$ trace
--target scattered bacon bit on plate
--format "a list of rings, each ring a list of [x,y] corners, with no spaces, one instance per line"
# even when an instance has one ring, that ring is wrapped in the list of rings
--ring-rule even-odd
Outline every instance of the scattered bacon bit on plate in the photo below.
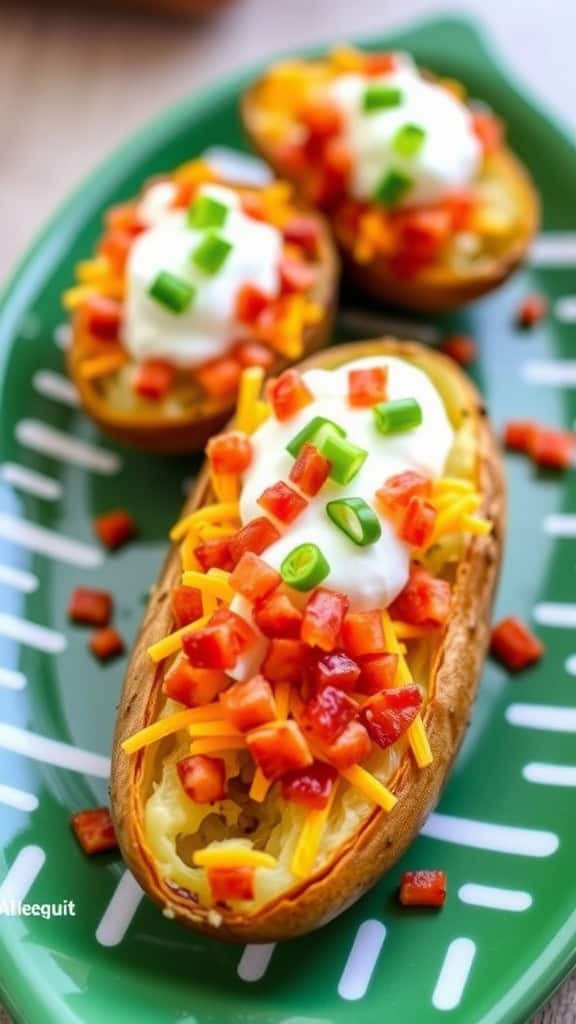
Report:
[[[402,874],[399,892],[399,902],[405,906],[416,906],[439,907],[443,905],[446,899],[447,881],[446,872],[439,870],[420,870],[406,872]]]
[[[529,328],[540,322],[546,316],[548,309],[548,303],[546,299],[543,295],[537,293],[533,293],[525,296],[518,308],[516,316],[518,326],[525,328]]]
[[[114,627],[106,627],[93,633],[89,643],[90,650],[95,657],[102,661],[107,661],[122,654],[124,650],[124,642],[121,636]]]
[[[452,335],[444,339],[441,346],[441,351],[463,367],[468,367],[476,361],[477,355],[477,349],[476,344],[473,338],[467,335]]]
[[[518,617],[511,616],[502,620],[493,627],[491,637],[491,653],[499,659],[509,670],[514,672],[519,671],[539,660],[544,655],[544,646],[540,641]]]
[[[93,520],[93,525],[96,535],[103,545],[111,550],[116,550],[136,535],[137,531],[135,520],[127,510],[119,509],[98,516]]]
[[[509,450],[522,452],[528,455],[536,465],[546,468],[565,470],[573,466],[576,455],[576,434],[567,430],[551,428],[533,421],[511,420],[504,425],[503,440],[505,447]]]
[[[68,617],[75,623],[101,627],[107,626],[111,618],[113,607],[113,599],[110,592],[82,587],[76,587],[71,594],[68,607]]]
[[[78,841],[84,852],[90,855],[113,850],[117,848],[117,841],[110,813],[107,807],[101,807],[77,812],[71,816],[71,827]]]

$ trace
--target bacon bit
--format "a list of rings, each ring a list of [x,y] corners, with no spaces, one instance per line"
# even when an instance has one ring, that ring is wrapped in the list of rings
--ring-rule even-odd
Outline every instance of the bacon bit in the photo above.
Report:
[[[232,669],[238,657],[250,646],[254,643],[255,635],[250,625],[241,617],[228,609],[222,608],[215,612],[203,628],[186,634],[182,637],[182,648],[194,667],[223,670]]]
[[[321,810],[327,806],[335,782],[337,778],[337,772],[335,768],[321,761],[315,761],[308,767],[285,774],[282,778],[282,798],[303,805],[311,809]]]
[[[367,369],[360,369],[350,370],[348,374],[348,397],[350,405],[357,408],[369,407],[386,400],[387,392],[388,367],[374,367]]]
[[[124,651],[124,642],[118,631],[112,627],[106,627],[94,632],[89,642],[89,647],[93,655],[102,661],[106,661],[121,655]]]
[[[425,499],[429,497],[432,491],[431,481],[419,473],[409,470],[387,478],[382,487],[376,491],[376,497],[383,513],[392,518],[396,518],[407,506],[412,497],[417,496]]]
[[[517,311],[516,320],[518,326],[527,329],[540,322],[546,315],[548,311],[548,303],[546,297],[538,293],[534,293],[526,296],[522,301]]]
[[[379,693],[382,689],[393,687],[396,679],[399,657],[397,653],[386,652],[382,654],[367,658],[363,658],[361,664],[361,676],[357,687],[359,692],[366,695],[373,695]]]
[[[317,280],[318,272],[316,266],[285,257],[280,261],[279,268],[279,273],[281,289],[282,293],[306,292],[310,290]]]
[[[419,566],[412,564],[408,582],[403,590],[389,607],[390,616],[415,625],[428,625],[432,626],[441,625],[446,622],[450,609],[451,590],[449,582],[435,577]]]
[[[315,496],[328,478],[332,463],[322,455],[314,445],[306,442],[302,447],[290,471],[289,478],[307,496]]]
[[[320,690],[306,702],[302,706],[298,715],[299,722],[304,732],[320,743],[328,745],[334,743],[348,725],[357,714],[357,705],[343,691],[333,685],[328,685]]]
[[[343,116],[337,104],[325,99],[310,98],[303,103],[298,113],[298,118],[307,128],[312,138],[324,140],[339,133],[343,127]]]
[[[261,675],[257,675],[250,679],[236,683],[220,695],[220,702],[226,716],[235,727],[242,732],[250,731],[277,718],[276,707],[273,691],[268,681]]]
[[[444,339],[441,346],[442,352],[450,357],[457,363],[463,367],[467,367],[473,364],[477,358],[477,347],[473,338],[467,335],[453,335]]]
[[[254,868],[245,866],[241,867],[218,868],[212,867],[207,869],[207,876],[213,900],[217,903],[226,902],[232,900],[252,900],[254,896]]]
[[[223,357],[196,368],[196,375],[201,385],[210,397],[216,399],[223,399],[228,398],[236,392],[238,388],[242,368],[237,360],[231,357]]]
[[[212,702],[219,693],[229,685],[229,680],[226,674],[220,671],[193,667],[187,657],[181,654],[176,659],[164,677],[162,688],[164,695],[188,707],[194,707],[203,706]]]
[[[261,367],[266,370],[271,368],[274,363],[276,358],[274,352],[264,344],[256,341],[247,341],[245,342],[238,342],[232,349],[232,355],[240,364],[242,368],[251,367]]]
[[[472,127],[482,147],[485,156],[491,155],[498,151],[502,144],[503,138],[503,126],[501,121],[492,112],[487,110],[478,109],[471,112],[472,123]]]
[[[283,481],[281,480],[263,490],[257,501],[262,509],[285,525],[289,525],[304,511],[308,504],[304,498]]]
[[[434,533],[434,529],[437,516],[437,512],[434,506],[419,496],[414,495],[409,500],[402,517],[398,532],[400,538],[410,545],[418,548],[427,546],[430,542]]]
[[[71,826],[77,840],[85,853],[89,855],[116,850],[118,845],[112,820],[107,806],[76,812],[71,817]]]
[[[229,582],[232,589],[240,593],[248,600],[254,603],[266,598],[281,582],[281,575],[257,555],[252,552],[247,551],[241,557],[230,577]]]
[[[446,872],[438,870],[407,871],[402,874],[399,892],[399,902],[405,906],[426,906],[439,907],[443,905],[446,899],[447,881]]]
[[[491,635],[491,653],[499,659],[511,672],[517,672],[540,660],[544,653],[544,646],[540,641],[526,626],[518,617],[511,616],[504,619],[493,627]]]
[[[381,616],[379,610],[371,610],[362,612],[350,613],[345,617],[342,628],[342,643],[347,654],[354,658],[359,658],[373,654],[380,654],[385,647]]]
[[[262,554],[270,545],[280,538],[280,532],[264,515],[250,521],[228,540],[230,556],[235,567],[245,551],[250,551],[258,555]]]
[[[92,626],[103,627],[109,624],[113,608],[113,598],[109,592],[81,587],[77,587],[72,593],[68,608],[68,615],[71,621]]]
[[[303,618],[302,612],[294,606],[288,595],[284,592],[276,592],[258,603],[254,611],[254,621],[262,634],[269,638],[282,638],[299,639]]]
[[[372,751],[372,744],[367,731],[360,722],[352,720],[340,735],[332,744],[322,746],[322,754],[340,771],[344,771],[366,759]]]
[[[117,341],[122,321],[122,307],[119,302],[104,295],[91,295],[87,301],[84,309],[86,320],[86,326],[91,335],[101,340],[110,341]]]
[[[302,408],[308,405],[313,400],[313,396],[298,371],[290,368],[278,377],[268,382],[268,397],[272,405],[275,416],[281,422],[288,420]]]
[[[149,359],[140,364],[133,377],[132,386],[135,394],[152,401],[161,401],[166,397],[172,387],[174,379],[174,369],[172,365],[165,361],[157,359]]]
[[[93,525],[96,535],[103,545],[112,551],[118,549],[137,534],[137,527],[133,517],[127,510],[117,509],[94,518]]]
[[[292,218],[282,229],[282,233],[285,241],[300,248],[310,257],[314,257],[317,253],[320,241],[320,230],[318,222],[315,218],[303,215]]]
[[[288,772],[300,769],[312,764],[313,760],[305,738],[296,722],[290,721],[270,723],[252,731],[246,735],[246,742],[251,754],[267,779],[274,780]]]
[[[363,59],[363,70],[366,75],[371,76],[377,76],[386,74],[395,70],[397,66],[397,59],[395,54],[383,52],[377,52],[362,55]]]
[[[573,465],[576,453],[576,435],[570,432],[543,427],[537,427],[533,432],[530,438],[528,452],[533,461],[539,466],[552,469],[566,470]]]
[[[533,435],[538,430],[538,426],[535,421],[527,420],[513,420],[507,422],[504,427],[503,442],[507,450],[529,453]]]
[[[135,236],[145,230],[146,225],[138,219],[138,206],[134,203],[118,204],[108,209],[104,217],[106,228],[124,231]]]
[[[309,598],[305,610],[301,633],[301,640],[311,647],[318,647],[328,652],[335,649],[349,603],[347,596],[324,588],[317,588]]]
[[[422,699],[419,688],[415,685],[407,685],[397,688],[386,689],[373,697],[363,706],[360,716],[372,740],[384,750],[396,742],[407,730],[418,715]]]
[[[284,682],[297,683],[301,680],[304,669],[304,659],[305,647],[299,640],[287,638],[272,638],[261,666],[262,673],[272,682]]]
[[[226,795],[226,766],[223,759],[211,757],[204,755],[194,755],[179,760],[176,764],[177,773],[183,790],[190,799],[199,804],[211,803],[224,799]]]
[[[318,690],[326,686],[333,686],[346,691],[354,689],[361,673],[360,666],[343,651],[333,651],[333,652],[321,655],[314,660],[310,667],[310,675],[315,689]]]
[[[270,300],[269,296],[256,286],[248,283],[240,288],[236,297],[235,310],[235,317],[240,323],[251,325],[256,324],[260,316],[270,305]]]
[[[200,618],[203,612],[202,596],[199,588],[182,585],[176,585],[172,591],[171,596],[171,605],[174,621],[176,628],[180,628]]]
[[[241,474],[247,469],[252,460],[252,446],[248,437],[243,433],[236,431],[232,431],[211,437],[206,448],[206,454],[215,473],[223,473]]]
[[[212,538],[195,547],[193,551],[203,571],[207,572],[212,568],[218,568],[229,572],[234,567],[234,562],[230,550],[229,538]]]
[[[107,231],[99,243],[98,252],[105,257],[112,269],[115,275],[122,277],[125,272],[129,253],[134,240],[134,235],[123,230],[113,229]]]

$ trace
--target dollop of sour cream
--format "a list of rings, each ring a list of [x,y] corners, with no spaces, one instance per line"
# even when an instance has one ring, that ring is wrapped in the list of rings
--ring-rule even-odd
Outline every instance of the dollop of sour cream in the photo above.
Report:
[[[241,209],[239,197],[233,190],[217,185],[204,185],[198,193],[214,198],[228,208],[227,220],[217,233],[233,245],[224,263],[215,275],[205,274],[191,262],[191,255],[206,233],[188,226],[186,211],[172,210],[173,185],[160,182],[150,188],[140,202],[139,215],[148,226],[133,242],[128,261],[123,342],[135,361],[156,358],[165,359],[179,366],[192,368],[225,353],[232,343],[242,335],[242,327],[235,320],[235,305],[238,292],[246,284],[254,285],[270,297],[276,297],[280,288],[278,268],[282,249],[282,237],[277,228],[249,217]],[[158,274],[167,271],[195,287],[196,294],[189,308],[182,313],[174,313],[150,296],[149,289]]]
[[[424,79],[408,55],[399,55],[397,67],[389,73],[370,77],[355,73],[337,76],[328,88],[329,94],[344,116],[344,137],[353,159],[351,192],[357,199],[372,199],[380,183],[390,170],[398,171],[410,178],[413,185],[396,205],[405,206],[426,204],[439,200],[448,193],[470,184],[480,166],[481,148],[473,130],[470,112],[465,105],[440,85]],[[400,89],[401,99],[398,105],[371,111],[363,110],[363,100],[367,87],[383,86]],[[424,141],[415,156],[401,156],[394,149],[394,138],[404,125],[417,125],[425,131]]]

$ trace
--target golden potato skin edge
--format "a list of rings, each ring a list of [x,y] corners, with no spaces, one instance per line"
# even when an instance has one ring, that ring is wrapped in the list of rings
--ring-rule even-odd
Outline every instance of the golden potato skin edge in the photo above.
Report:
[[[203,448],[210,437],[224,426],[234,409],[235,399],[218,401],[207,399],[199,401],[190,412],[178,417],[169,417],[125,414],[114,409],[99,394],[97,389],[83,378],[79,370],[81,361],[77,344],[79,328],[77,317],[72,323],[73,337],[66,356],[68,372],[79,394],[81,404],[87,415],[99,425],[102,430],[117,441],[152,453],[175,454],[195,451]],[[321,320],[305,328],[303,340],[303,357],[307,356],[322,348],[330,341],[336,308],[340,270],[340,261],[327,223],[323,216],[303,203],[294,203],[299,213],[314,217],[320,226],[319,267],[318,279],[310,293],[310,300],[320,305],[324,311]],[[291,362],[282,359],[275,368],[273,373],[280,372]]]
[[[302,367],[331,368],[354,359],[376,355],[396,355],[413,360],[420,368],[435,367],[461,396],[462,405],[475,422],[477,439],[477,476],[483,497],[482,512],[494,522],[492,535],[472,537],[457,571],[453,601],[454,612],[435,662],[434,697],[427,706],[424,717],[434,758],[432,767],[419,771],[407,752],[392,786],[400,801],[389,815],[376,808],[334,861],[310,882],[304,883],[250,916],[235,912],[223,913],[220,926],[211,923],[209,911],[194,904],[185,895],[172,891],[158,878],[141,832],[142,807],[139,795],[144,762],[143,752],[129,758],[121,751],[121,742],[153,719],[160,688],[157,682],[158,670],[145,653],[149,644],[171,630],[169,594],[180,573],[178,549],[171,550],[149,605],[127,673],[116,725],[112,770],[112,810],[120,846],[126,862],[150,897],[181,923],[226,941],[259,942],[287,939],[321,926],[356,900],[392,867],[413,839],[437,801],[467,725],[489,639],[491,604],[499,567],[505,521],[505,489],[499,451],[479,395],[464,373],[449,359],[418,344],[383,339],[340,346],[306,360]],[[187,512],[203,504],[208,487],[205,471],[186,507]]]

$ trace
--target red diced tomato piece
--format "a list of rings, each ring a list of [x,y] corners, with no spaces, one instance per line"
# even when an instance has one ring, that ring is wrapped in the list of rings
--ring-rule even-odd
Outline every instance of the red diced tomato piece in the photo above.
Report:
[[[303,103],[299,111],[299,119],[307,128],[312,137],[318,139],[326,139],[339,133],[343,127],[343,117],[338,105],[325,98],[310,98]]]
[[[273,351],[265,345],[256,341],[237,342],[232,349],[232,355],[240,364],[242,368],[254,366],[258,366],[267,370],[274,364],[276,357]]]
[[[313,662],[310,671],[311,678],[315,689],[320,689],[326,686],[332,686],[344,690],[353,690],[360,676],[361,671],[360,666],[343,651],[332,651],[334,652],[321,655]]]
[[[280,260],[279,269],[280,283],[282,293],[306,292],[315,284],[318,274],[317,268],[313,265],[285,257]]]
[[[252,756],[259,766],[267,779],[274,780],[289,772],[312,765],[313,759],[304,735],[295,721],[289,720],[265,725],[248,733],[246,737],[246,742]]]
[[[383,689],[393,687],[395,683],[398,664],[398,657],[396,653],[388,652],[361,660],[361,676],[357,688],[360,693],[371,695],[378,693]]]
[[[357,705],[342,690],[330,685],[321,689],[306,702],[302,705],[299,715],[299,722],[304,732],[322,744],[332,744],[357,714]]]
[[[247,551],[242,556],[235,568],[229,580],[230,586],[236,591],[240,593],[249,601],[256,602],[268,596],[281,582],[280,574],[254,553]]]
[[[375,493],[383,512],[387,515],[394,517],[406,508],[411,498],[415,495],[426,499],[430,496],[432,488],[431,481],[419,473],[410,470],[388,477],[383,486]]]
[[[285,525],[292,523],[304,510],[308,503],[304,498],[282,480],[266,488],[257,500],[258,504],[268,513]]]
[[[273,691],[268,681],[261,675],[257,675],[247,681],[237,682],[220,695],[220,702],[227,717],[237,729],[243,732],[249,731],[276,719],[277,714]]]
[[[528,453],[531,447],[533,437],[539,428],[535,421],[525,420],[520,421],[514,420],[506,423],[504,429],[503,441],[506,448],[510,450],[526,453]]]
[[[447,878],[445,872],[438,870],[419,870],[404,872],[401,877],[401,882],[399,890],[399,902],[405,906],[425,906],[440,907],[446,902]]]
[[[349,146],[342,137],[335,136],[328,139],[324,147],[323,157],[325,166],[334,178],[339,181],[343,191],[349,179],[353,168],[353,157]]]
[[[330,765],[320,761],[315,761],[308,767],[285,774],[282,778],[282,798],[303,805],[310,809],[323,809],[328,803],[337,775],[336,769]]]
[[[202,543],[194,548],[194,554],[200,564],[203,571],[206,572],[211,568],[218,568],[229,572],[233,567],[234,563],[230,551],[229,540],[224,538],[212,538]]]
[[[370,53],[364,55],[363,67],[364,73],[370,76],[376,76],[389,73],[393,71],[397,68],[397,59],[394,53],[378,52]]]
[[[434,506],[419,496],[412,496],[409,501],[404,511],[398,532],[400,538],[410,545],[416,547],[423,547],[428,545],[433,535],[437,512]]]
[[[101,661],[107,661],[122,654],[124,650],[124,642],[120,634],[115,628],[109,626],[98,630],[92,634],[89,643],[89,647],[92,654]]]
[[[491,112],[486,110],[478,109],[471,112],[473,130],[477,137],[482,147],[485,156],[491,155],[497,152],[502,145],[503,135],[503,129],[502,122]]]
[[[452,230],[457,233],[468,229],[470,224],[473,213],[477,204],[477,200],[472,191],[461,190],[450,194],[442,200],[442,206],[450,213],[451,224]]]
[[[270,304],[270,300],[269,296],[256,286],[251,284],[246,284],[239,289],[237,294],[235,306],[235,318],[241,323],[251,325],[256,323],[262,313]]]
[[[134,241],[134,235],[124,230],[116,229],[112,229],[107,231],[100,241],[98,249],[100,254],[104,256],[110,265],[114,273],[119,276],[124,275],[129,254],[132,245]]]
[[[127,511],[123,509],[117,509],[94,518],[93,525],[96,535],[103,545],[112,550],[119,548],[136,535],[137,529],[133,516]]]
[[[238,563],[244,552],[249,551],[259,555],[281,537],[277,528],[263,515],[251,520],[228,540],[230,557],[234,566]]]
[[[337,739],[331,744],[322,746],[322,752],[337,769],[343,771],[364,760],[369,756],[372,746],[367,730],[360,722],[355,720],[350,722]]]
[[[84,313],[86,320],[86,326],[91,335],[101,340],[114,341],[118,339],[122,320],[122,307],[119,302],[104,295],[91,295],[86,301],[84,308]]]
[[[360,717],[372,740],[384,750],[397,741],[406,731],[418,715],[422,699],[418,687],[414,685],[408,685],[400,688],[383,690],[363,706]]]
[[[108,807],[102,807],[77,812],[71,816],[71,826],[78,841],[84,852],[90,855],[103,852],[107,852],[117,848],[117,841],[113,824]]]
[[[229,685],[229,680],[224,672],[215,670],[194,667],[185,655],[180,654],[175,660],[164,676],[162,689],[166,696],[188,707],[203,706],[212,702],[219,693]]]
[[[68,615],[71,621],[83,624],[102,627],[108,625],[112,614],[113,606],[113,598],[109,592],[81,587],[77,587],[71,594],[68,609]]]
[[[388,371],[387,367],[374,367],[370,368],[350,370],[348,374],[348,397],[350,405],[354,407],[369,407],[386,400]]]
[[[297,683],[303,678],[305,661],[305,646],[298,640],[283,637],[271,639],[267,652],[260,669],[266,678],[273,682],[288,682]]]
[[[137,204],[131,203],[126,203],[113,206],[106,212],[104,218],[105,224],[108,229],[124,231],[135,236],[145,229],[145,225],[139,220]]]
[[[242,368],[237,360],[231,357],[223,357],[196,368],[196,375],[201,385],[210,397],[216,399],[228,398],[237,392]]]
[[[394,617],[415,625],[441,625],[447,621],[450,609],[451,588],[449,583],[442,579],[435,578],[420,566],[412,565],[410,573],[410,578],[404,589],[390,606],[390,614]]]
[[[281,592],[276,592],[260,602],[254,610],[254,620],[258,628],[268,638],[284,638],[299,639],[303,617],[302,612],[294,606],[287,593]]]
[[[453,335],[446,338],[442,343],[441,350],[461,366],[467,367],[474,363],[477,357],[477,348],[474,339],[466,335]]]
[[[332,651],[336,646],[340,633],[349,602],[345,595],[319,587],[313,593],[308,600],[305,610],[301,633],[301,640],[312,647],[319,647],[325,651]]]
[[[350,613],[345,617],[342,627],[342,641],[345,651],[353,658],[359,658],[373,654],[380,654],[385,648],[384,635],[380,611],[376,610]]]
[[[396,215],[395,222],[399,252],[408,256],[414,261],[416,269],[434,262],[437,258],[451,235],[452,227],[450,210],[442,207],[404,211]]]
[[[232,668],[235,664],[239,655],[254,641],[255,635],[249,624],[234,613],[225,608],[215,613],[203,628],[184,635],[182,641],[183,650],[194,667],[224,670]]]
[[[320,241],[320,229],[318,221],[312,217],[304,215],[298,215],[286,223],[282,229],[284,240],[289,243],[299,247],[309,256],[313,257],[316,255]]]
[[[538,465],[545,468],[565,470],[573,465],[576,452],[576,435],[570,432],[543,427],[537,427],[533,432],[530,440],[528,452],[533,461]]]
[[[536,293],[525,296],[518,309],[516,318],[519,326],[524,328],[528,328],[533,326],[539,322],[546,316],[548,309],[548,302],[544,296]]]
[[[244,213],[254,219],[262,221],[266,220],[266,211],[261,193],[257,191],[247,191],[241,194],[241,206]]]
[[[313,400],[313,396],[297,370],[293,369],[288,369],[277,378],[268,382],[268,396],[277,419],[282,422],[288,420]]]
[[[135,393],[141,397],[155,401],[159,401],[165,398],[171,389],[174,378],[174,368],[167,362],[155,359],[150,359],[140,364],[136,370],[132,382],[132,386]]]
[[[523,669],[539,660],[544,655],[544,646],[536,636],[516,617],[512,616],[504,619],[493,627],[491,635],[491,653],[504,663],[511,671],[515,672]]]
[[[171,604],[174,622],[178,629],[200,618],[203,612],[202,595],[198,588],[181,585],[176,585],[172,591],[171,596]]]
[[[303,493],[309,496],[315,496],[328,478],[331,467],[330,461],[323,456],[314,445],[306,442],[302,447],[291,469],[289,478]]]
[[[252,462],[252,445],[248,437],[241,432],[232,431],[212,437],[207,443],[206,454],[215,473],[222,473],[242,474]]]
[[[194,755],[183,758],[176,763],[176,767],[181,786],[188,797],[195,802],[200,804],[211,803],[224,799],[227,793],[226,780],[226,766],[223,759],[200,755]]]
[[[241,867],[211,867],[207,869],[207,876],[213,900],[218,903],[223,903],[236,900],[252,900],[254,896],[254,868],[247,866]]]

